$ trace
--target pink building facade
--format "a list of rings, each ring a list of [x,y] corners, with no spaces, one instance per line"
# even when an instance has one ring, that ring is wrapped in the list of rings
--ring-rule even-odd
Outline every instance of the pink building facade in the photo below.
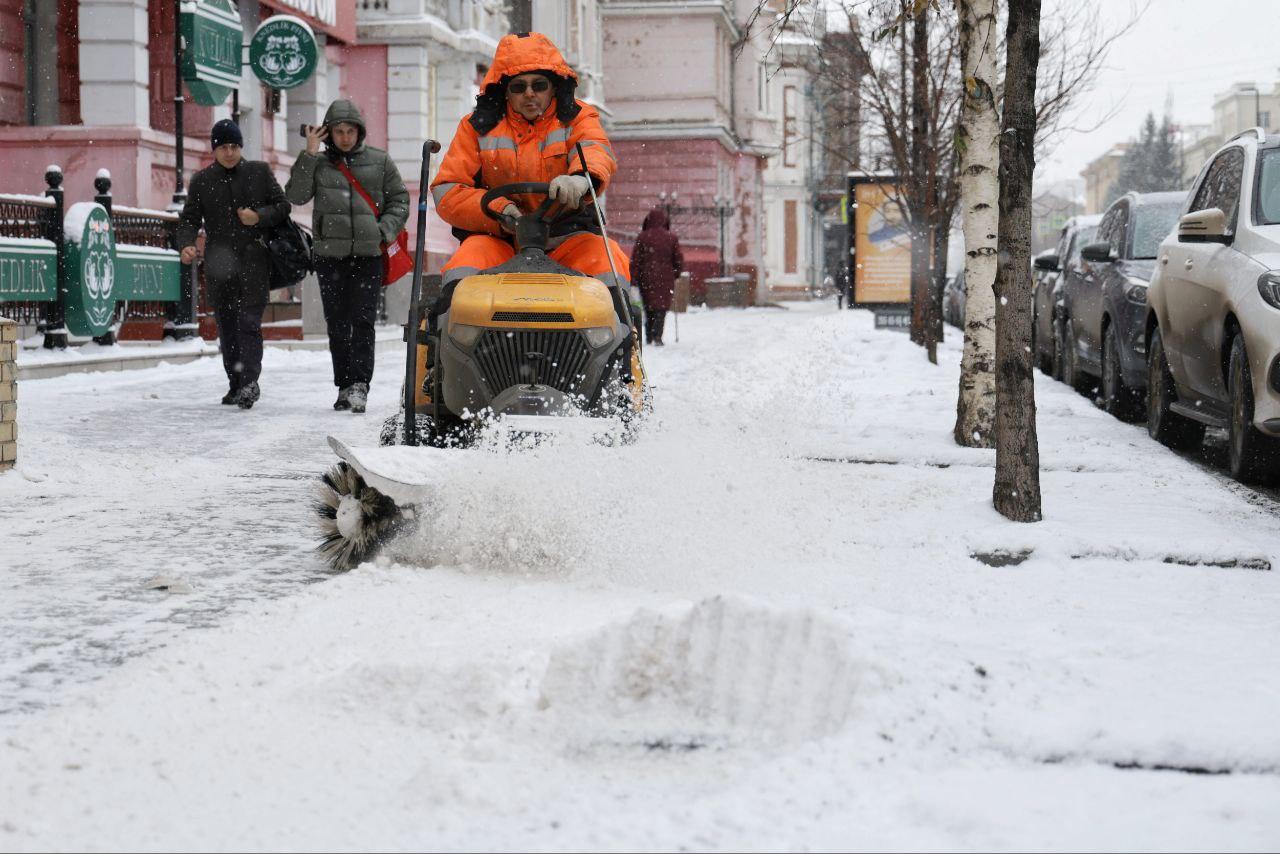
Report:
[[[783,155],[808,151],[796,144],[797,115],[784,116],[792,92],[779,81],[803,88],[794,68],[779,69],[774,9],[768,2],[757,16],[757,0],[615,0],[604,7],[606,88],[614,119],[610,132],[622,167],[609,192],[608,206],[619,241],[631,245],[647,212],[666,202],[697,292],[704,278],[719,273],[722,250],[725,273],[747,275],[755,302],[805,291],[808,164]],[[722,243],[720,207],[728,206]],[[790,148],[783,128],[792,127]]]

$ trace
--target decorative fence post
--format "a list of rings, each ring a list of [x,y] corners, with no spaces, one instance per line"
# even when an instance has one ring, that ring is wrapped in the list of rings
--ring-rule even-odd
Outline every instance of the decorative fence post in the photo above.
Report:
[[[16,372],[17,324],[12,320],[0,317],[0,472],[10,468],[16,463],[17,450],[17,385]]]
[[[96,193],[94,201],[103,206],[109,217],[113,214],[113,198],[111,193],[112,181],[109,171],[105,168],[99,170],[93,182]],[[108,346],[116,344],[116,333],[113,327],[101,335],[94,336],[93,341],[99,345]]]
[[[45,195],[55,201],[48,223],[47,239],[54,243],[57,251],[56,273],[57,289],[57,299],[48,304],[44,319],[44,338],[43,347],[47,349],[66,349],[68,341],[66,325],[67,277],[64,226],[64,192],[62,188],[63,174],[59,165],[49,165],[44,176],[47,186]]]

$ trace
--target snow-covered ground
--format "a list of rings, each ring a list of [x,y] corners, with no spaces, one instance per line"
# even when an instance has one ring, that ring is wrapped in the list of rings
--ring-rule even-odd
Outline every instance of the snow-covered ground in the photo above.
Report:
[[[648,352],[658,418],[634,447],[544,447],[518,455],[478,450],[466,481],[447,484],[426,526],[383,559],[335,577],[312,554],[311,476],[330,462],[325,434],[368,444],[396,398],[398,355],[381,356],[368,417],[331,412],[326,353],[268,353],[261,402],[250,414],[217,405],[223,382],[215,360],[130,373],[25,382],[21,390],[22,471],[0,476],[0,849],[1139,849],[1262,850],[1280,847],[1280,578],[1280,520],[1268,499],[1252,501],[1056,384],[1037,378],[1045,522],[1009,524],[990,508],[994,454],[951,443],[959,345],[949,340],[936,368],[899,333],[872,331],[870,316],[825,305],[689,314],[680,320],[682,342]],[[161,573],[192,588],[188,595],[143,589]],[[1023,563],[991,567],[973,556],[1029,552]]]

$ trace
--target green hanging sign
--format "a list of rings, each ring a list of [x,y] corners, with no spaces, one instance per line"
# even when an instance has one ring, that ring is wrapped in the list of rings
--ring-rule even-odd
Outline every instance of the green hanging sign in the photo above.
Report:
[[[249,63],[255,75],[266,85],[276,89],[290,89],[307,81],[315,72],[318,62],[318,45],[314,34],[309,25],[300,19],[289,15],[276,15],[261,23],[250,42]]]
[[[181,6],[180,29],[184,48],[182,54],[182,75],[191,94],[197,103],[206,106],[215,106],[224,102],[233,89],[239,86],[242,68],[243,27],[234,0],[184,0]]]

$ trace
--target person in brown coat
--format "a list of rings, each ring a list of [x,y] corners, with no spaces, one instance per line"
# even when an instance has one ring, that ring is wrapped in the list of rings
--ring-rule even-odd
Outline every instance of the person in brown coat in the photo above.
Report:
[[[668,216],[662,207],[656,207],[646,216],[631,255],[632,280],[640,289],[646,316],[645,341],[661,347],[665,315],[672,305],[676,277],[683,271],[683,259],[677,236],[668,228]]]

